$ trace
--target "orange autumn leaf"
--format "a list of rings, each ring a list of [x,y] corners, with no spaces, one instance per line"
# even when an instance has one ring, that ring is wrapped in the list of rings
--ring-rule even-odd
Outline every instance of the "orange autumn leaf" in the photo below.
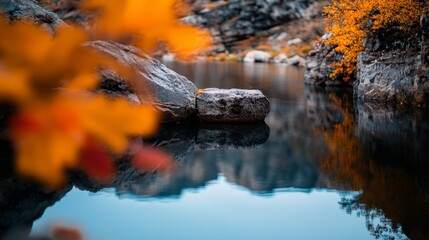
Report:
[[[37,98],[43,97],[54,94],[53,89],[64,86],[82,90],[96,87],[98,83],[97,68],[104,67],[109,67],[124,73],[124,68],[112,59],[102,55],[87,47],[83,46],[83,43],[88,40],[87,34],[81,29],[73,27],[61,26],[56,31],[55,36],[50,36],[50,33],[44,29],[24,21],[15,22],[10,25],[0,14],[0,31],[9,33],[1,35],[0,40],[1,63],[0,66],[0,94],[3,95],[14,87],[18,93],[33,94]],[[15,94],[16,97],[21,99],[25,97]],[[7,87],[14,83],[17,86]]]
[[[130,103],[124,99],[119,99],[111,100],[101,95],[95,97],[82,106],[81,107],[85,112],[85,116],[83,120],[83,125],[91,135],[95,137],[98,141],[102,142],[112,150],[117,153],[122,153],[127,149],[128,143],[127,136],[150,136],[156,132],[160,117],[156,109],[149,105],[135,105]]]
[[[0,100],[25,102],[31,99],[32,90],[29,84],[27,76],[24,72],[20,71],[10,72],[5,71],[0,68]]]
[[[204,50],[211,45],[212,40],[207,31],[186,25],[178,21],[184,10],[184,2],[180,0],[161,0],[157,1],[143,0],[114,0],[110,1],[98,0],[86,0],[83,5],[89,9],[101,9],[102,11],[96,23],[100,35],[108,35],[114,38],[127,34],[131,34],[135,35],[135,44],[145,51],[153,51],[157,44],[163,42],[167,44],[168,49],[176,53],[181,57],[188,58]]]
[[[52,102],[41,105],[32,105],[19,113],[12,121],[11,133],[17,153],[16,163],[18,172],[23,175],[32,178],[37,179],[49,187],[56,187],[64,182],[65,170],[78,167],[79,160],[79,153],[84,151],[84,163],[88,165],[88,147],[85,140],[91,138],[96,139],[117,153],[125,153],[128,143],[128,136],[149,136],[156,130],[158,119],[158,114],[152,106],[142,105],[134,105],[122,99],[113,100],[103,96],[82,96],[78,99],[72,98],[68,95],[59,95]],[[97,173],[95,177],[104,178]],[[100,163],[98,159],[91,159]]]

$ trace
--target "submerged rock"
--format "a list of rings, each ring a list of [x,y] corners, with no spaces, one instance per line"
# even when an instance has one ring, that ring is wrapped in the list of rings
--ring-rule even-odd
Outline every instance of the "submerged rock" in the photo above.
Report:
[[[195,97],[197,93],[197,87],[185,77],[180,75],[172,70],[168,68],[157,60],[150,57],[134,47],[123,45],[118,43],[102,41],[96,41],[86,44],[89,46],[116,59],[121,63],[129,67],[135,71],[137,79],[142,86],[137,87],[146,89],[138,89],[143,92],[138,96],[141,102],[151,103],[164,114],[164,122],[174,122],[190,118],[196,114],[195,101]],[[114,77],[112,74],[108,77]],[[117,81],[122,83],[122,80]]]
[[[205,122],[254,122],[263,121],[270,111],[270,101],[263,95],[261,91],[257,90],[226,89],[208,88],[198,95],[196,103],[200,121]]]

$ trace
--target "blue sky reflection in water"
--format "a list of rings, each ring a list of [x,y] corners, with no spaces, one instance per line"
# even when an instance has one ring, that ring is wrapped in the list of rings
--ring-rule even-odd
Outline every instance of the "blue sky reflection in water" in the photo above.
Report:
[[[92,194],[75,188],[64,198],[53,207],[47,209],[42,219],[36,222],[32,228],[35,233],[58,221],[82,227],[89,239],[238,239],[371,239],[370,234],[366,229],[364,219],[347,214],[339,208],[338,203],[340,196],[338,192],[328,191],[312,191],[308,193],[296,191],[274,193],[272,196],[258,196],[227,182],[223,176],[205,188],[197,191],[185,191],[179,199],[169,199],[159,200],[153,199],[143,201],[130,198],[120,198],[112,194],[104,192],[97,194]]]
[[[376,108],[365,105],[353,104],[351,90],[323,90],[303,85],[303,70],[297,68],[270,64],[211,63],[182,64],[174,62],[167,65],[190,79],[200,88],[206,87],[259,89],[269,97],[271,102],[271,111],[264,124],[245,126],[215,126],[200,124],[195,131],[195,125],[162,129],[154,143],[173,152],[178,161],[175,171],[167,175],[142,177],[126,169],[115,184],[94,194],[74,188],[61,200],[46,210],[42,217],[33,224],[33,235],[44,230],[51,224],[59,221],[80,226],[90,239],[317,239],[390,239],[429,239],[429,170],[428,163],[429,149],[425,148],[429,142],[429,111],[409,109],[405,112],[392,109]],[[79,189],[95,189],[84,182],[75,182]]]

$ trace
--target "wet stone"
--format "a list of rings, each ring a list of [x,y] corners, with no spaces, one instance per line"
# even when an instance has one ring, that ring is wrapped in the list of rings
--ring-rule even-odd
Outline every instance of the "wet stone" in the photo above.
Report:
[[[203,90],[203,92],[197,96],[196,102],[199,120],[205,122],[237,123],[244,122],[255,122],[264,121],[270,110],[270,101],[263,95],[261,91],[257,90],[227,89],[208,88]]]

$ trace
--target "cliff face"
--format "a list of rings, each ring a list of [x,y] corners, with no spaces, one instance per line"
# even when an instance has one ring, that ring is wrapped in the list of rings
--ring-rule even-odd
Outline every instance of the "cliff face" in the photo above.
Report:
[[[399,104],[424,105],[428,105],[429,95],[429,68],[428,50],[429,36],[428,32],[429,22],[428,15],[424,14],[421,18],[420,24],[412,34],[409,33],[405,34],[398,30],[387,29],[376,33],[372,36],[369,36],[365,44],[365,51],[359,55],[357,65],[357,80],[354,87],[356,97],[364,101],[383,102],[391,102]]]

